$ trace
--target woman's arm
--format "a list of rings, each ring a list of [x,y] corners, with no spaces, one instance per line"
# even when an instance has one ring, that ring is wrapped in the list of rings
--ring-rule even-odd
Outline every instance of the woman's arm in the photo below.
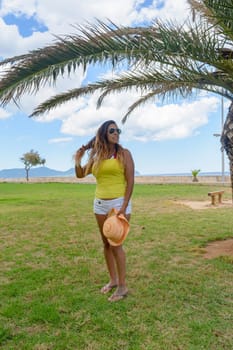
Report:
[[[81,166],[80,164],[76,165],[75,163],[75,173],[77,178],[81,178],[85,177],[85,167],[81,167]]]
[[[134,162],[131,153],[126,149],[124,149],[124,159],[125,169],[126,187],[125,192],[123,205],[118,214],[122,213],[124,214],[129,202],[133,191],[134,183]]]
[[[77,178],[81,178],[85,177],[86,166],[82,167],[81,165],[81,161],[86,149],[85,148],[83,145],[82,147],[78,149],[75,155],[75,173]]]

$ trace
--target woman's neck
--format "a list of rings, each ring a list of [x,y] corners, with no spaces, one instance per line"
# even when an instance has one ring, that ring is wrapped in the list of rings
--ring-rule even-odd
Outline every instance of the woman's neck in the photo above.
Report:
[[[109,148],[109,153],[111,153],[111,154],[115,152],[116,150],[115,144],[111,144]]]
[[[113,158],[111,157],[115,156],[116,150],[115,143],[113,146],[112,144],[110,148],[109,146],[109,151],[108,158]]]

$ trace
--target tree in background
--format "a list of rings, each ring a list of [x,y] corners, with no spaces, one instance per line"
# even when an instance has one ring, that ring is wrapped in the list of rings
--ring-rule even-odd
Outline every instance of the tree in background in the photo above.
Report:
[[[201,170],[199,169],[195,169],[191,170],[191,172],[193,177],[192,181],[194,182],[198,182],[199,181],[197,177],[199,173]]]
[[[28,182],[29,178],[29,172],[31,168],[31,167],[39,165],[44,165],[46,161],[45,159],[41,158],[38,152],[33,150],[31,150],[31,151],[24,154],[23,155],[20,159],[24,164],[25,169],[26,173],[26,179]]]
[[[86,71],[90,65],[101,64],[111,65],[115,69],[116,75],[112,77],[93,82],[87,80],[87,84],[54,96],[42,103],[32,112],[31,116],[37,116],[58,106],[67,101],[98,92],[99,96],[97,106],[100,107],[105,97],[111,93],[134,90],[138,91],[138,100],[130,106],[121,120],[125,122],[130,114],[134,109],[158,96],[161,100],[180,97],[185,98],[201,90],[220,95],[229,100],[231,104],[222,135],[221,141],[230,161],[231,180],[233,190],[233,0],[187,0],[190,6],[192,17],[183,24],[178,24],[171,21],[162,22],[156,19],[151,25],[140,27],[131,27],[117,26],[112,23],[107,24],[102,22],[96,24],[77,27],[77,33],[58,38],[54,44],[32,51],[27,54],[13,57],[0,62],[0,66],[6,65],[7,69],[0,81],[0,99],[2,107],[11,101],[17,102],[24,93],[37,93],[44,84],[55,84],[59,76],[69,75],[81,67]]]

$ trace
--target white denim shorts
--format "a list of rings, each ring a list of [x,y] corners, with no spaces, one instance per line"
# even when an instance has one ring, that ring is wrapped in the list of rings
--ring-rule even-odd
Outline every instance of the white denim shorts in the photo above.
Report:
[[[119,210],[122,206],[124,200],[124,196],[119,198],[109,200],[105,200],[96,198],[94,199],[93,210],[95,214],[103,215],[107,215],[111,209],[115,208],[115,209]],[[131,212],[131,202],[130,200],[126,209],[126,214],[130,214]]]

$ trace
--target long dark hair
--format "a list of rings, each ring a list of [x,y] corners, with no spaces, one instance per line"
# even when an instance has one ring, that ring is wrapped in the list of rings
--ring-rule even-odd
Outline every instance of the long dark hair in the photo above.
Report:
[[[98,128],[98,129],[95,137],[88,141],[86,145],[84,146],[86,150],[93,148],[95,144],[96,138],[98,138],[98,141],[102,143],[108,143],[107,134],[108,128],[110,124],[115,124],[117,123],[113,120],[109,120],[105,122]]]
[[[113,120],[109,120],[105,122],[104,122],[98,129],[95,137],[90,140],[85,146],[86,150],[90,150],[89,159],[86,168],[88,173],[94,162],[98,167],[101,161],[108,158],[109,154],[109,144],[107,136],[108,128],[110,124],[114,124],[117,125],[115,121]],[[123,163],[123,149],[119,144],[115,144],[115,149],[117,154],[117,158]]]
[[[85,150],[89,150],[94,147],[94,143],[95,143],[96,136],[95,136],[90,140],[88,141],[86,145],[84,145]]]

